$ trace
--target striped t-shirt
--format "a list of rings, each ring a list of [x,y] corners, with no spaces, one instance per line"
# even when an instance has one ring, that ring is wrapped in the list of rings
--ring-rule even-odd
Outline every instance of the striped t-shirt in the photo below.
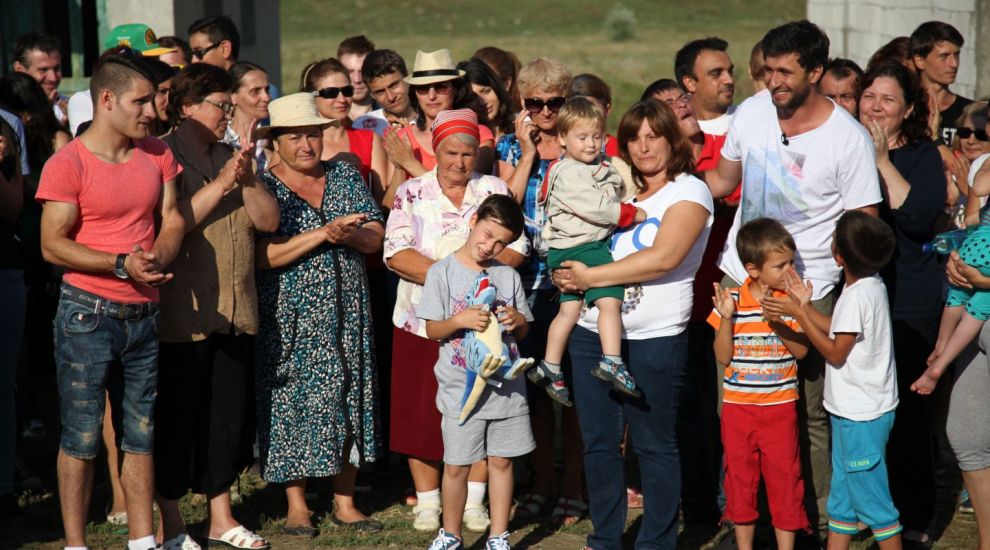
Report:
[[[741,287],[729,290],[736,302],[736,309],[733,315],[733,356],[730,364],[725,367],[723,385],[723,400],[726,403],[760,405],[774,405],[798,400],[797,366],[795,358],[763,317],[762,307],[749,290],[750,278],[747,278]],[[707,320],[718,331],[722,317],[714,309]],[[785,318],[783,323],[796,330],[799,326],[793,318]],[[782,292],[774,291],[774,296],[784,296]]]

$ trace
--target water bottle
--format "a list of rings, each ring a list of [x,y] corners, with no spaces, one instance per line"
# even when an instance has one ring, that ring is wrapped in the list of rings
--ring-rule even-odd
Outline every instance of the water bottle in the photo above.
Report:
[[[966,238],[972,230],[971,228],[965,229],[958,229],[937,234],[935,238],[929,243],[922,244],[922,251],[926,253],[934,252],[939,254],[946,255],[960,248]]]

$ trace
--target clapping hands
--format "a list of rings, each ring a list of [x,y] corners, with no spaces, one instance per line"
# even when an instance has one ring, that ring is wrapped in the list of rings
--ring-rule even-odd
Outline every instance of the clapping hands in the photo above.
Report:
[[[799,315],[801,309],[810,304],[813,293],[813,284],[809,281],[802,281],[795,270],[791,269],[784,274],[784,284],[787,296],[773,296],[769,288],[761,301],[765,318],[769,320],[779,320],[782,316],[793,317]]]

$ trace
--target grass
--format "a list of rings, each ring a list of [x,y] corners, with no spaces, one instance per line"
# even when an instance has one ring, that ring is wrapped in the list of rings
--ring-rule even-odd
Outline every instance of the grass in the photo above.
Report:
[[[493,45],[515,52],[524,63],[538,56],[559,58],[573,73],[591,72],[600,76],[613,87],[612,130],[624,110],[638,99],[645,86],[659,77],[673,77],[673,58],[678,48],[691,39],[717,34],[730,42],[729,53],[736,66],[737,102],[753,92],[746,73],[751,48],[771,26],[805,16],[805,2],[792,0],[700,0],[689,3],[666,1],[631,0],[620,3],[635,14],[634,36],[627,41],[613,42],[606,21],[618,2],[577,0],[474,2],[459,4],[465,9],[452,9],[450,2],[437,0],[374,2],[367,0],[328,3],[318,0],[283,0],[282,5],[282,90],[296,90],[302,68],[310,61],[335,55],[337,44],[345,37],[365,33],[378,47],[394,49],[404,57],[411,72],[416,50],[450,49],[455,60],[467,59],[478,47]]]

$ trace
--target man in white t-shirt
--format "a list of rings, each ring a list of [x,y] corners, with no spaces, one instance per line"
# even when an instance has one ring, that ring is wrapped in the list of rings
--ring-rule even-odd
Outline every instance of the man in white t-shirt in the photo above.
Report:
[[[768,32],[761,43],[766,61],[766,79],[770,94],[759,94],[743,102],[734,114],[718,168],[705,174],[714,197],[726,196],[742,178],[742,199],[718,266],[738,286],[747,275],[735,249],[736,235],[741,224],[758,217],[771,217],[781,222],[794,237],[797,247],[796,267],[805,279],[813,281],[815,307],[830,315],[841,270],[832,257],[830,243],[836,222],[845,210],[863,210],[875,216],[881,197],[872,141],[864,128],[845,111],[820,94],[816,88],[828,58],[829,39],[820,28],[807,21],[787,23]],[[827,523],[826,506],[830,474],[828,420],[823,404],[824,362],[820,354],[811,353],[800,364],[802,398],[807,412],[806,423],[801,426],[801,445],[810,461],[804,465],[805,479],[814,483],[806,503],[809,518],[824,535]]]
[[[728,130],[733,110],[734,80],[734,66],[727,52],[728,42],[716,36],[692,41],[683,46],[675,55],[675,76],[677,81],[691,96],[690,102],[702,131],[707,134],[716,135],[725,135]]]

